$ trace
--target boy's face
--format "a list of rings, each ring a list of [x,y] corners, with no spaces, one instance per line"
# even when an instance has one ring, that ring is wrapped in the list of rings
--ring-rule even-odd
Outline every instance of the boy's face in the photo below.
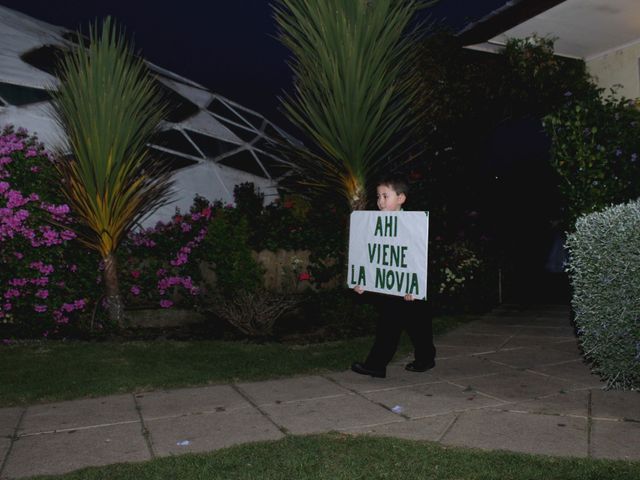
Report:
[[[393,189],[385,185],[379,185],[377,188],[377,205],[380,211],[400,211],[402,206],[406,199],[406,197],[404,193],[397,194]]]

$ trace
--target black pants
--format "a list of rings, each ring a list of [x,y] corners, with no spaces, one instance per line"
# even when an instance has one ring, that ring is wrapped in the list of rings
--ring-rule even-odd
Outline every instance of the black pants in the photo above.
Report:
[[[432,317],[430,303],[420,300],[406,301],[401,297],[379,294],[369,294],[370,300],[376,307],[379,316],[376,327],[375,341],[367,358],[365,364],[368,368],[377,369],[385,368],[392,359],[397,349],[402,331],[406,329],[414,348],[415,361],[424,365],[434,361],[436,352],[433,342]]]

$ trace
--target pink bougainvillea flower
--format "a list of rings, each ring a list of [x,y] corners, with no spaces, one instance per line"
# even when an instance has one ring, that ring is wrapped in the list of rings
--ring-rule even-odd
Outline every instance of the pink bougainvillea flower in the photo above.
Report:
[[[63,230],[60,235],[61,239],[67,241],[74,239],[75,237],[76,239],[76,235],[73,231],[69,230]]]
[[[130,290],[131,293],[135,296],[139,295],[141,291],[139,286],[135,285],[133,285]]]
[[[36,292],[35,296],[42,299],[46,299],[49,295],[49,291],[45,289],[41,289]]]
[[[160,301],[160,306],[163,308],[169,308],[173,305],[173,301],[164,299]]]
[[[63,304],[61,308],[62,310],[67,312],[71,312],[75,310],[75,305],[70,303],[63,303]]]
[[[132,270],[130,273],[132,277],[136,279],[140,277],[140,271],[138,270]]]
[[[47,311],[47,306],[45,305],[35,305],[34,308],[35,311],[39,313],[43,313]]]

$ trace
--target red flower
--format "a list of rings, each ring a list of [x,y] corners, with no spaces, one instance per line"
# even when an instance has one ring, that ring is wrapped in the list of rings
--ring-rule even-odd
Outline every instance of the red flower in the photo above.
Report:
[[[301,281],[309,281],[310,279],[311,278],[309,273],[307,272],[301,272],[298,277],[298,280]]]

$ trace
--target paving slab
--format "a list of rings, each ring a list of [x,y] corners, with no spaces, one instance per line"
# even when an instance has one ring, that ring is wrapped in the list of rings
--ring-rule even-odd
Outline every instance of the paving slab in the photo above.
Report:
[[[449,413],[447,414],[428,417],[419,419],[399,421],[387,424],[349,429],[348,432],[355,434],[363,434],[379,436],[388,436],[412,440],[435,441],[439,441],[442,436],[446,431],[458,415]]]
[[[550,330],[557,329],[569,329],[575,333],[575,327],[569,314],[565,315],[531,315],[523,322],[524,326],[535,328],[550,329]]]
[[[508,331],[511,331],[515,328],[529,328],[537,330],[545,329],[566,328],[572,328],[569,318],[546,316],[538,317],[530,316],[522,317],[481,317],[478,321],[479,324],[493,325],[496,327],[501,327]]]
[[[605,383],[596,375],[592,374],[588,365],[582,360],[577,360],[552,365],[537,367],[530,369],[532,371],[564,380],[587,387],[596,389],[605,387]]]
[[[284,435],[278,428],[263,415],[254,408],[226,412],[186,415],[180,417],[166,418],[161,418],[145,422],[146,426],[149,431],[152,444],[155,454],[161,456],[175,454],[211,451],[217,449],[241,443],[279,439]]]
[[[14,433],[21,415],[24,409],[22,408],[4,408],[0,410],[0,437],[12,436]]]
[[[504,312],[515,312],[528,315],[532,314],[535,315],[543,313],[550,314],[569,314],[570,311],[569,306],[559,304],[537,305],[531,305],[531,306],[515,304],[503,304],[492,310],[497,313]]]
[[[346,389],[326,378],[319,376],[309,376],[307,377],[296,377],[277,380],[236,384],[237,387],[250,397],[258,405],[280,403],[314,398],[339,396],[351,393]]]
[[[445,382],[367,393],[363,394],[368,398],[389,408],[400,407],[403,414],[411,418],[419,418],[436,415],[440,415],[451,412],[502,405],[504,402],[484,396],[476,392]]]
[[[477,355],[479,358],[521,369],[526,368],[530,369],[541,366],[556,364],[562,362],[571,361],[576,359],[574,351],[565,352],[560,350],[524,347],[518,348]]]
[[[159,391],[136,395],[136,399],[140,407],[142,415],[145,421],[150,419],[177,416],[193,413],[202,413],[232,410],[243,408],[249,408],[250,404],[236,391],[227,385],[182,389],[167,391]]]
[[[640,423],[640,392],[626,391],[614,391],[594,390],[592,393],[592,411],[591,413],[593,417],[620,419],[632,420]]]
[[[531,400],[509,404],[503,409],[507,411],[564,416],[568,415],[575,416],[588,417],[589,390],[578,390],[546,396],[535,400]]]
[[[596,458],[618,459],[627,460],[640,461],[640,423],[634,422],[611,421],[601,420],[593,420],[591,430],[591,455]]]
[[[497,350],[498,347],[493,348],[489,348],[486,346],[481,345],[471,346],[462,346],[448,345],[441,343],[436,338],[436,364],[439,359],[448,358],[459,356],[469,356],[478,353],[484,353]],[[412,356],[407,360],[412,362],[413,358]],[[446,338],[443,337],[442,342],[446,342]]]
[[[547,349],[560,350],[566,352],[573,352],[577,359],[583,360],[583,354],[580,348],[577,337],[571,338],[554,339],[549,342],[541,343],[540,348]]]
[[[387,378],[383,379],[357,374],[350,371],[329,374],[325,375],[350,391],[355,391],[360,393],[384,390],[415,385],[432,383],[441,381],[434,373],[438,367],[440,361],[436,360],[437,364],[435,368],[426,372],[409,372],[404,369],[404,362],[400,364],[392,364],[387,367]]]
[[[457,420],[443,438],[442,443],[451,445],[471,447],[486,449],[498,449],[529,453],[563,456],[585,457],[587,453],[587,420],[570,417],[561,417],[523,413],[504,412],[488,410],[479,410],[461,413]]]
[[[18,438],[14,443],[3,473],[7,478],[13,478],[46,474],[59,474],[86,467],[126,462],[137,462],[151,459],[151,457],[139,424],[122,424],[103,427],[82,429],[50,434],[32,435]]]
[[[515,315],[497,315],[491,314],[479,318],[477,323],[502,326],[506,328],[513,327],[523,328],[531,325],[535,320],[535,318],[529,314]]]
[[[445,335],[436,343],[436,347],[441,344],[451,346],[458,346],[467,347],[472,346],[483,347],[484,351],[496,350],[510,338],[510,334],[497,335],[464,333],[463,331],[457,331],[450,334]]]
[[[535,316],[535,312],[528,310],[499,310],[497,309],[482,317],[484,319],[503,319],[507,323],[513,319],[517,319],[520,321],[531,318]]]
[[[128,422],[138,422],[139,418],[132,395],[116,395],[106,397],[68,401],[28,407],[23,419],[18,434],[22,435],[43,432],[48,432],[94,426]]]
[[[497,323],[488,323],[478,320],[462,326],[458,329],[448,334],[456,334],[458,333],[480,335],[498,335],[502,336],[507,335],[516,335],[522,327],[518,325],[505,325]],[[447,334],[443,335],[445,339]]]
[[[488,376],[481,376],[456,380],[452,382],[472,389],[487,395],[506,401],[522,401],[536,398],[558,393],[569,390],[575,385],[551,377],[547,377],[524,371],[512,371],[499,373]]]
[[[572,351],[575,353],[576,357],[581,356],[577,343],[577,339],[573,338],[569,339],[564,337],[535,336],[518,334],[509,339],[502,347],[502,349],[525,347],[541,347],[550,349],[554,349],[566,351]]]
[[[358,395],[351,394],[338,397],[333,397],[266,405],[261,407],[274,422],[283,427],[293,434],[305,434],[325,432],[333,430],[347,430],[358,427],[371,426],[398,421],[398,416],[385,408]]]
[[[488,360],[483,357],[471,356],[461,357],[438,360],[436,358],[436,366],[431,372],[440,379],[452,380],[470,377],[484,376],[504,372],[508,372],[512,370],[510,367],[497,364]]]
[[[558,326],[554,327],[543,325],[539,326],[531,325],[520,327],[519,334],[527,336],[537,336],[562,339],[575,338],[575,329],[569,325],[565,326]]]
[[[545,309],[534,312],[536,319],[556,319],[561,321],[564,320],[570,323],[571,321],[571,314],[570,309],[567,308],[554,310]]]
[[[11,445],[11,440],[8,438],[0,438],[0,467],[1,467],[3,463]]]

